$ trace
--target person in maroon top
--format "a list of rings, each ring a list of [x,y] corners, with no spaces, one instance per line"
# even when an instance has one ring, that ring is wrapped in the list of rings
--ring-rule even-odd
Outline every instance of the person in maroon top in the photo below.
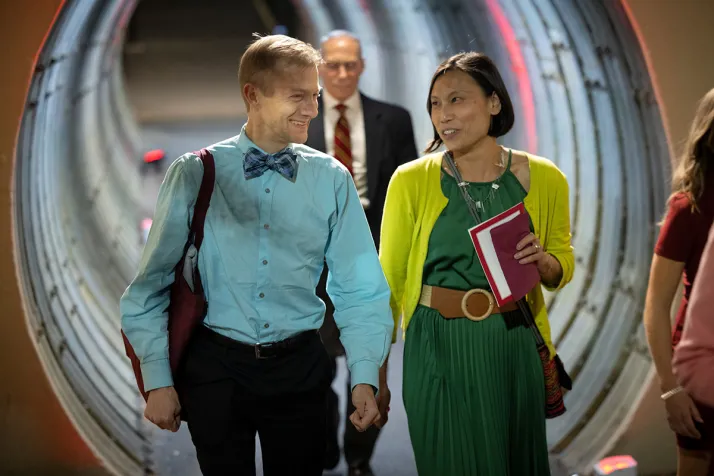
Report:
[[[710,228],[714,220],[714,88],[701,100],[681,158],[673,178],[673,190],[668,203],[668,208],[654,252],[651,268],[644,313],[644,323],[651,354],[660,380],[662,395],[670,427],[676,433],[678,446],[678,476],[688,476],[709,475],[709,464],[712,457],[711,449],[714,444],[714,421],[702,421],[703,407],[692,399],[677,382],[672,366],[673,348],[680,342],[687,306]],[[684,293],[672,331],[670,313],[680,279],[684,286]]]

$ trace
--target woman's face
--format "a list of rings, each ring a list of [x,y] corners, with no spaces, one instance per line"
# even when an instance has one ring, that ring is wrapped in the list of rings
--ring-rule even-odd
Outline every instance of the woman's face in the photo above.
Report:
[[[460,152],[465,153],[481,140],[488,135],[492,116],[498,114],[501,108],[499,98],[494,94],[488,97],[478,83],[471,76],[461,71],[456,70],[447,72],[439,77],[434,84],[430,97],[431,105],[431,120],[439,135],[447,148],[453,152]]]

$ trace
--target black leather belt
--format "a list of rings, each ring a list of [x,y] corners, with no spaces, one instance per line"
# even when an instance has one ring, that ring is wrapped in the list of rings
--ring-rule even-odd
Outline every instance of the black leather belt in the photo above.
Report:
[[[225,348],[254,355],[256,359],[266,359],[280,357],[292,353],[297,350],[308,345],[312,341],[319,341],[319,335],[317,330],[311,330],[302,332],[284,340],[270,343],[252,345],[237,341],[214,331],[208,328],[204,325],[200,325],[198,332],[201,336]]]

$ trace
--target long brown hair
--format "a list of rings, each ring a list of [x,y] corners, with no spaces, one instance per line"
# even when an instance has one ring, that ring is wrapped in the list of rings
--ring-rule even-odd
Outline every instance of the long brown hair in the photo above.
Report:
[[[698,203],[704,191],[705,179],[714,159],[714,89],[711,89],[700,101],[685,145],[683,153],[673,175],[672,192],[670,201],[675,194],[682,193],[687,194],[692,206],[692,210],[698,210]]]

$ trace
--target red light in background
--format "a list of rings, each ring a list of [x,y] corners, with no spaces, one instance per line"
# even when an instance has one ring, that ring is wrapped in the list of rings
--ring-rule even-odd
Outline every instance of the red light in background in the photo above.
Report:
[[[163,150],[159,149],[155,149],[145,153],[144,156],[144,161],[145,163],[149,163],[157,161],[162,159],[165,157],[165,153]]]
[[[594,468],[597,471],[596,475],[609,475],[614,473],[619,470],[626,469],[632,469],[637,468],[637,462],[630,456],[622,455],[620,456],[614,456],[608,457],[600,461]]]
[[[537,132],[535,118],[535,109],[532,88],[520,45],[517,39],[513,28],[502,9],[497,0],[486,0],[486,4],[492,15],[496,24],[502,35],[508,52],[513,65],[513,69],[517,78],[519,91],[522,102],[524,118],[526,128],[528,152],[537,153]]]

